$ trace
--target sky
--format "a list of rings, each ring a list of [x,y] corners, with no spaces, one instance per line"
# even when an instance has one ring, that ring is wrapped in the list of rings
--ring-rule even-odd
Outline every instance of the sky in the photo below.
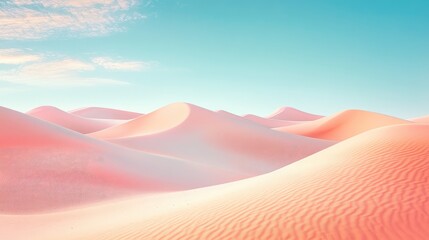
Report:
[[[329,0],[322,1],[274,0],[261,1],[227,0],[42,0],[8,0],[0,2],[0,105],[20,111],[26,111],[42,105],[53,105],[65,110],[91,106],[109,107],[148,112],[173,102],[188,102],[214,110],[222,109],[239,114],[252,113],[264,116],[283,106],[290,106],[313,113],[328,115],[347,109],[363,109],[406,118],[429,115],[429,2],[424,0],[363,0],[359,1]]]

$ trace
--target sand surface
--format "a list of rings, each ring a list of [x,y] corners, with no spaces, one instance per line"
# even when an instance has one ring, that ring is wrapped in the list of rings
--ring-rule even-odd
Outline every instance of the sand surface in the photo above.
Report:
[[[319,119],[323,117],[323,116],[318,115],[309,113],[290,107],[281,107],[268,117],[270,119],[274,119],[290,121],[310,121]]]
[[[144,114],[134,112],[116,109],[105,108],[97,107],[86,107],[88,108],[83,108],[70,111],[70,113],[74,114],[75,115],[89,118],[108,119],[129,120],[140,116]]]
[[[324,117],[285,107],[269,118],[242,117],[222,111],[214,112],[188,103],[177,103],[166,106],[146,115],[113,109],[91,108],[68,112],[52,107],[42,107],[24,114],[5,108],[0,109],[0,235],[3,239],[233,239],[426,239],[429,233],[429,125],[415,120],[409,121],[376,113],[358,110],[343,111],[332,116]],[[93,132],[78,131],[111,121],[116,123]],[[266,125],[277,121],[299,123],[274,129]]]
[[[78,115],[71,114],[54,107],[50,106],[44,106],[32,110],[26,113],[29,115],[51,123],[85,134],[94,132],[99,131],[103,129],[111,127],[118,124],[124,123],[125,120],[115,119],[106,119],[90,118],[82,117]]]
[[[340,141],[364,132],[373,129],[390,125],[411,123],[409,121],[405,120],[381,114],[362,110],[347,110],[330,116],[321,118],[316,120],[301,124],[277,128],[278,131],[291,133],[314,138],[331,140]]]

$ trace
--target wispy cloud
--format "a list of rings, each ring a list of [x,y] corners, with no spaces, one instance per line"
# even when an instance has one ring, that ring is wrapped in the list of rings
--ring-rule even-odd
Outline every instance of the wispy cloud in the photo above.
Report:
[[[140,19],[145,17],[132,11],[132,7],[136,5],[137,0],[37,0],[10,0],[0,2],[0,39],[37,39],[60,33],[70,33],[90,36],[97,35],[102,35],[114,31],[118,31],[122,30],[121,23],[134,19]]]
[[[24,89],[20,88],[8,87],[4,87],[0,86],[0,93],[3,94],[13,94],[19,92],[21,92],[26,91]]]
[[[41,59],[41,56],[36,54],[31,53],[19,49],[15,49],[11,48],[13,49],[0,49],[0,64],[22,64],[24,63],[37,61]]]
[[[108,84],[128,84],[128,82],[101,77],[87,77],[96,75],[101,76],[106,74],[104,69],[110,70],[131,71],[140,71],[149,69],[156,63],[152,62],[137,61],[119,60],[114,60],[109,57],[80,58],[78,59],[62,56],[51,53],[44,53],[46,54],[36,53],[29,49],[20,49],[11,48],[7,49],[0,49],[0,65],[5,64],[1,68],[9,70],[0,70],[0,81],[6,82],[19,85],[52,86],[88,86]],[[23,1],[30,1],[28,0],[20,0]]]
[[[25,66],[20,69],[20,72],[28,75],[36,73],[40,76],[63,76],[63,75],[73,71],[84,71],[93,70],[94,66],[84,62],[78,60],[70,59],[64,59],[62,60],[53,61],[49,62],[37,63]]]
[[[106,69],[113,70],[135,71],[138,71],[147,70],[153,66],[153,63],[150,62],[136,61],[114,60],[110,58],[106,57],[97,57],[92,59],[92,62]]]
[[[60,86],[90,86],[104,84],[127,84],[126,82],[109,79],[101,78],[83,77],[80,73],[94,70],[95,67],[91,64],[79,60],[71,59],[63,59],[61,60],[57,60],[46,62],[28,64],[12,70],[0,72],[0,80],[16,84],[31,85]]]

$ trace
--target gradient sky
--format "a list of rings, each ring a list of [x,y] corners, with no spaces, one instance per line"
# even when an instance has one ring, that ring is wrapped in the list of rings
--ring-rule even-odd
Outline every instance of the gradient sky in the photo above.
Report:
[[[156,1],[112,0],[12,0],[0,2],[0,105],[22,111],[42,105],[53,105],[66,110],[88,106],[102,106],[147,112],[172,102],[185,101],[214,110],[223,109],[240,114],[251,113],[266,115],[281,106],[287,105],[318,114],[330,114],[346,109],[364,109],[402,117],[411,117],[429,114],[429,2],[416,0],[306,1],[272,0],[267,1],[195,0],[160,0]]]

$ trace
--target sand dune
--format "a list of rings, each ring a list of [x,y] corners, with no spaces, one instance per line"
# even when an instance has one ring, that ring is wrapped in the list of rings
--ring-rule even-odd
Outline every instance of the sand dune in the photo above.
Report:
[[[140,116],[143,114],[139,113],[133,112],[115,109],[96,107],[89,107],[85,108],[77,109],[69,112],[73,114],[84,117],[91,118],[111,119],[124,120],[129,120]]]
[[[175,103],[146,115],[109,109],[91,108],[68,113],[52,107],[42,107],[24,114],[0,106],[0,235],[2,239],[44,239],[251,239],[426,239],[429,234],[429,127],[424,117],[408,121],[376,113],[351,109],[329,117],[321,117],[286,107],[267,120],[253,115],[242,117],[223,111],[215,112],[186,103]],[[101,124],[120,123],[86,135],[78,132],[90,132]],[[298,123],[272,130],[269,124]]]
[[[279,131],[292,133],[315,138],[334,140],[340,141],[372,129],[384,126],[398,124],[411,123],[408,121],[376,113],[360,110],[348,110],[339,113],[332,116],[326,117],[306,123],[286,127],[276,128]]]
[[[317,152],[333,144],[334,142],[315,139],[275,131],[232,114],[218,113],[189,104],[183,103],[178,103],[169,105],[154,112],[130,121],[121,125],[116,126],[91,134],[91,136],[101,139],[108,140],[113,143],[148,152],[177,157],[237,171],[243,171],[249,174],[260,174],[273,170]]]
[[[99,119],[86,118],[76,115],[65,112],[57,108],[50,106],[44,106],[42,107],[38,107],[26,113],[29,115],[35,117],[66,128],[79,132],[84,134],[98,131],[124,122],[123,120]]]
[[[270,128],[274,128],[281,127],[289,126],[305,122],[307,121],[295,121],[281,120],[273,118],[265,118],[261,117],[251,114],[246,114],[248,115],[244,115],[243,117],[256,123],[266,126]]]
[[[264,118],[256,115],[250,114],[242,115],[244,116],[239,116],[229,112],[222,110],[220,110],[215,112],[229,116],[240,117],[251,121],[258,124],[265,126],[269,128],[274,128],[279,127],[288,126],[304,122],[306,121],[291,121],[275,119],[268,118]]]
[[[418,117],[419,118],[410,119],[410,121],[418,123],[429,123],[429,114],[428,116]]]
[[[219,168],[185,160],[156,156],[133,150],[93,139],[78,133],[5,108],[0,108],[0,115],[2,119],[0,126],[0,212],[20,212],[47,211],[51,209],[64,207],[127,195],[146,192],[187,189],[222,183],[243,178],[249,176],[239,172]]]
[[[429,125],[396,125],[373,130],[347,140],[318,153],[271,173],[237,182],[185,192],[173,193],[146,198],[135,198],[107,204],[100,204],[87,208],[44,215],[24,216],[0,216],[4,228],[0,229],[0,234],[15,239],[25,239],[29,236],[35,239],[294,239],[426,239],[429,234],[429,197]]]
[[[291,107],[282,107],[268,117],[268,118],[273,119],[283,120],[292,121],[310,121],[318,119],[323,117],[323,116],[307,113]]]
[[[178,126],[184,122],[187,118],[190,113],[190,109],[187,104],[173,104],[155,111],[145,116],[141,116],[137,118],[120,125],[91,134],[99,138],[108,139],[131,137],[137,136],[148,135],[172,129]]]

